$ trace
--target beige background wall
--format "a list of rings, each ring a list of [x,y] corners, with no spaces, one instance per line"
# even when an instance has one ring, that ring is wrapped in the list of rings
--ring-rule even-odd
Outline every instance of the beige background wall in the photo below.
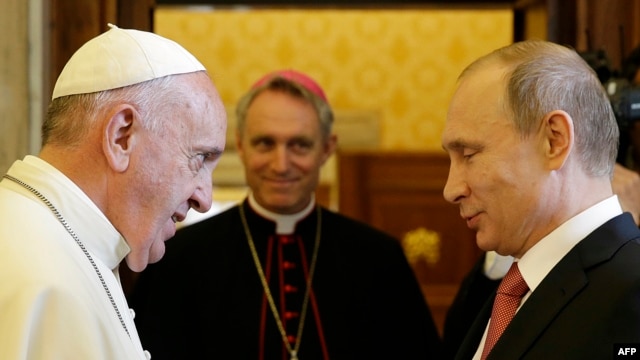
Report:
[[[281,68],[295,68],[309,73],[322,84],[334,108],[344,110],[359,110],[380,114],[380,148],[390,150],[440,151],[440,135],[445,120],[447,104],[460,71],[475,58],[491,50],[512,42],[513,14],[510,8],[485,10],[439,9],[327,10],[276,9],[248,10],[159,7],[155,17],[155,31],[182,44],[199,58],[211,73],[225,103],[232,108],[243,92],[264,73]]]

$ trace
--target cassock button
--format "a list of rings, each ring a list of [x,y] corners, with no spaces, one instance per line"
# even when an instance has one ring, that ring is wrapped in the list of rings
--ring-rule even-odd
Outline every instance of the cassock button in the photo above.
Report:
[[[283,268],[286,270],[295,269],[297,267],[296,263],[289,261],[283,261]]]
[[[288,341],[292,344],[295,344],[296,340],[296,337],[293,335],[288,335],[287,337]]]
[[[291,244],[294,242],[294,238],[295,237],[286,235],[282,235],[279,237],[282,244],[287,245]]]
[[[285,293],[294,293],[298,292],[298,288],[294,286],[286,284],[285,283],[284,288]]]
[[[285,319],[287,320],[291,320],[291,319],[299,317],[299,313],[297,312],[290,311],[286,311],[284,314]]]

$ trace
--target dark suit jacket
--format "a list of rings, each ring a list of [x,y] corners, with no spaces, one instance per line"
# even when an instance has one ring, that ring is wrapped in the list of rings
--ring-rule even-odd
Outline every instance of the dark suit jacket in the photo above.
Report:
[[[143,271],[129,300],[136,313],[135,319],[143,347],[151,352],[153,359],[258,359],[260,319],[263,290],[249,250],[237,206],[218,215],[180,230],[173,239],[168,240],[165,258]],[[380,231],[322,208],[322,236],[313,286],[331,360],[350,359],[437,359],[440,341],[429,310],[413,273],[405,258],[398,241]],[[275,232],[275,224],[250,211],[245,200],[245,211],[258,252],[264,265],[265,237]],[[313,313],[309,310],[300,349],[300,359],[321,359]],[[275,349],[266,354],[266,359],[283,359],[281,337],[269,313],[266,328],[266,341]],[[302,235],[307,252],[312,251],[317,220],[315,211],[297,225],[296,232]]]
[[[640,241],[640,231],[629,214],[623,214],[612,219],[597,229],[574,247],[549,273],[525,302],[494,347],[487,359],[530,359],[534,360],[569,359],[613,359],[614,343],[640,343]],[[464,341],[455,359],[471,359],[476,351],[490,316],[493,300],[487,302]]]

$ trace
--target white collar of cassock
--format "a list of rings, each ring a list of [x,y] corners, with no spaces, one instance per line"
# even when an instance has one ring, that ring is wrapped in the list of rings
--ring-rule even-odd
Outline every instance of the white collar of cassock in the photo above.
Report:
[[[276,223],[276,234],[283,235],[288,235],[294,233],[296,225],[299,221],[307,216],[313,211],[315,204],[315,194],[312,193],[311,200],[307,206],[300,212],[293,214],[281,214],[270,211],[261,206],[256,200],[251,192],[248,197],[249,204],[253,210],[263,217]]]

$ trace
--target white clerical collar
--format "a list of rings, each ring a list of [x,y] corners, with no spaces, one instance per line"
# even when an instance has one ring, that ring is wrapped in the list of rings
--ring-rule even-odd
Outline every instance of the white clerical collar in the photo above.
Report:
[[[276,234],[286,235],[291,234],[295,231],[295,227],[298,222],[310,214],[313,210],[315,206],[315,196],[312,192],[311,200],[305,209],[295,214],[279,214],[266,209],[259,204],[252,193],[249,193],[248,200],[249,204],[253,210],[263,217],[276,223]]]

